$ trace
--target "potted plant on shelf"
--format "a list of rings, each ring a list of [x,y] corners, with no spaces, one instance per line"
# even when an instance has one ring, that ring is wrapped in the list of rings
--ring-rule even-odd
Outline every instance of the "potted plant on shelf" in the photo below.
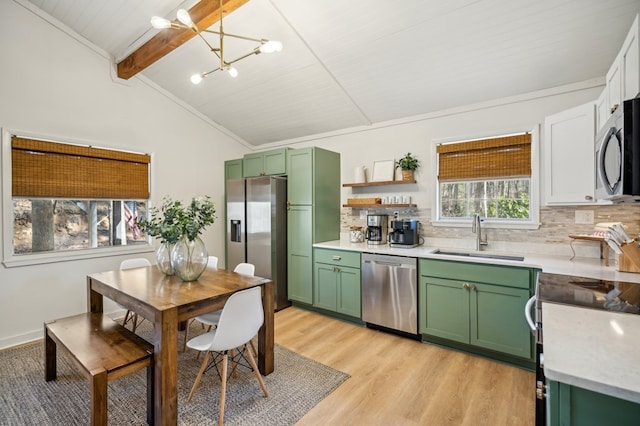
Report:
[[[409,151],[405,156],[396,162],[396,168],[400,168],[402,172],[403,181],[414,181],[414,172],[419,166],[419,160],[413,156]]]
[[[215,206],[209,197],[194,197],[188,205],[184,206],[181,201],[174,201],[167,197],[163,198],[160,208],[150,208],[151,218],[137,221],[140,228],[150,236],[159,238],[162,244],[156,253],[157,262],[160,269],[165,273],[170,275],[175,273],[184,281],[192,281],[197,279],[202,273],[206,267],[208,255],[205,245],[199,236],[208,225],[213,224],[216,218]]]

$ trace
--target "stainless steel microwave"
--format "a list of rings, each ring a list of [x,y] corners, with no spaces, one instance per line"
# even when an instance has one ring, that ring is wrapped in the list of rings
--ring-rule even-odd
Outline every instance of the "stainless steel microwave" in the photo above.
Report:
[[[596,169],[596,188],[595,195],[598,200],[610,200],[614,202],[640,202],[640,98],[634,98],[623,102],[622,108],[618,108],[607,121],[596,136],[595,145]]]

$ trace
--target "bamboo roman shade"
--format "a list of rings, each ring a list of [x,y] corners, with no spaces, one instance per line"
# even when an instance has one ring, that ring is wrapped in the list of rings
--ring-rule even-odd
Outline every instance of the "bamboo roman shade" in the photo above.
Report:
[[[149,172],[150,156],[148,155],[30,139],[12,136],[12,196],[79,199],[90,198],[115,199],[149,199]]]
[[[437,149],[438,157],[438,180],[443,181],[500,178],[522,177],[531,175],[531,135],[527,133],[502,137],[438,145]]]

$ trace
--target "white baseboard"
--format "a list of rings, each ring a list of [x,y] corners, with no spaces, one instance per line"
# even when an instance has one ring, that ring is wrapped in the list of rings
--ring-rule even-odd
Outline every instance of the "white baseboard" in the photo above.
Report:
[[[0,350],[44,339],[44,323],[39,329],[30,331],[12,336],[0,338]],[[113,311],[106,313],[110,318],[115,319],[122,319],[127,311],[122,309],[118,309]]]

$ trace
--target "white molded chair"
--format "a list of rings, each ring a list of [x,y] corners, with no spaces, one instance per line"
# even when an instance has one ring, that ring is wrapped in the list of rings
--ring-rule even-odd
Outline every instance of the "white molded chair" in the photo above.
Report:
[[[191,400],[207,367],[211,358],[211,352],[220,352],[215,355],[211,365],[217,367],[216,359],[221,356],[222,360],[220,406],[218,424],[222,426],[224,419],[224,412],[229,352],[231,353],[234,370],[239,358],[245,358],[251,366],[265,396],[268,397],[268,393],[256,364],[252,351],[247,348],[247,344],[257,333],[264,321],[264,312],[262,306],[261,288],[259,286],[235,293],[230,296],[222,310],[218,324],[215,330],[196,337],[188,341],[188,347],[206,353],[205,357],[188,398],[188,402]],[[234,356],[234,349],[238,350]]]
[[[255,273],[255,265],[254,265],[250,263],[240,263],[235,267],[234,272],[241,273],[239,274],[249,275],[253,276]]]
[[[186,343],[187,345],[189,327],[194,320],[208,326],[207,332],[211,331],[211,328],[217,326],[222,310],[218,310],[201,315],[194,318],[189,322],[187,324],[184,335],[183,348],[183,353],[186,349]],[[240,263],[235,267],[234,272],[253,276],[255,271],[255,265],[248,263]],[[257,354],[253,342],[251,342],[251,345],[254,350],[254,354]],[[215,258],[216,264],[217,266],[217,258]]]
[[[132,258],[123,260],[120,265],[120,270],[124,270],[137,268],[151,266],[151,262],[145,258]],[[135,332],[138,325],[138,314],[130,310],[127,310],[123,322],[124,327],[128,322],[132,322],[132,331]],[[118,304],[122,309],[126,308],[125,306]]]
[[[210,322],[201,321],[197,317],[188,321],[184,332],[183,349],[181,350],[186,351],[186,343],[188,338],[188,334],[189,328],[193,321],[197,320],[202,323],[204,328],[204,325],[209,325],[209,332],[212,325],[208,323]],[[207,268],[217,269],[218,257],[214,256],[208,256]],[[203,318],[207,315],[211,315],[208,313],[202,316]],[[216,324],[219,317],[219,313],[216,321]],[[214,311],[219,312],[221,311]]]
[[[210,268],[217,269],[218,259],[218,257],[214,256],[210,256],[208,257],[207,268]]]

